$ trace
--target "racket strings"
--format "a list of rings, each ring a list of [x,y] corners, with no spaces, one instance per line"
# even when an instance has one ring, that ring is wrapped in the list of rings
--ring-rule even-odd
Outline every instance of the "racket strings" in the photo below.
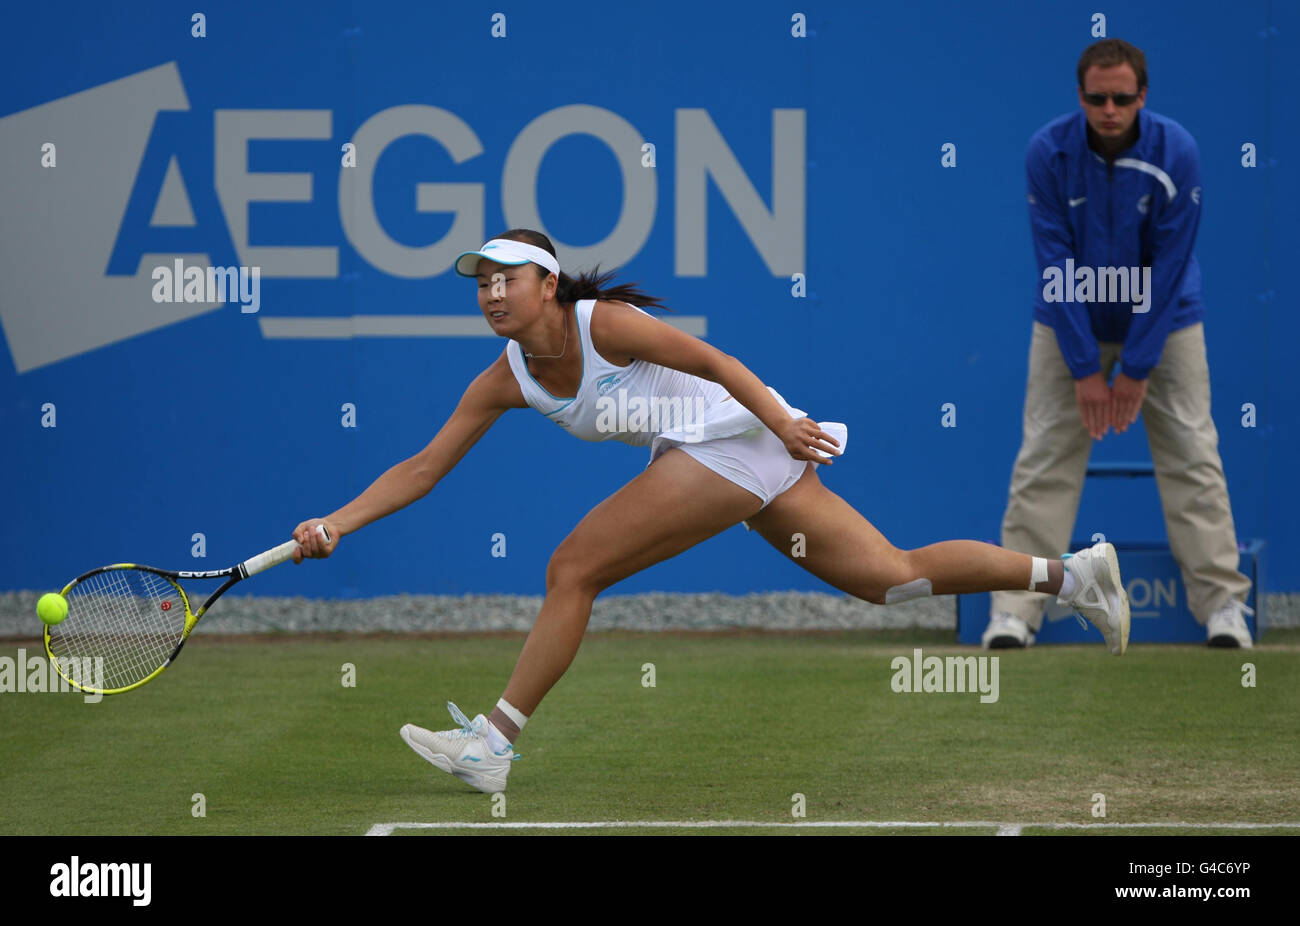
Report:
[[[112,569],[90,576],[73,586],[67,594],[69,612],[65,620],[50,628],[50,650],[72,681],[83,687],[107,690],[124,688],[141,681],[165,664],[183,635],[187,612],[180,588],[164,577],[138,569]]]

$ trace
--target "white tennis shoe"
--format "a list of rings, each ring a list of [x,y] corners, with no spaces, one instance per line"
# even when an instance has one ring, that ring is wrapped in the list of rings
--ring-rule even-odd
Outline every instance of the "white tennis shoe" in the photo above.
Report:
[[[1000,649],[1023,648],[1034,645],[1035,633],[1022,618],[1007,612],[998,612],[992,616],[981,641],[983,649]]]
[[[1211,615],[1207,622],[1207,645],[1211,647],[1240,648],[1249,649],[1254,647],[1250,631],[1244,619],[1244,614],[1254,615],[1254,611],[1243,603],[1235,599],[1231,599]]]
[[[1101,630],[1112,654],[1118,656],[1126,652],[1130,630],[1130,611],[1128,597],[1122,583],[1116,553],[1112,544],[1099,543],[1074,555],[1067,554],[1063,559],[1065,566],[1075,578],[1075,588],[1069,600],[1058,597],[1058,603],[1075,609]]]
[[[436,732],[411,724],[404,725],[400,731],[402,738],[416,753],[439,769],[453,775],[482,792],[492,794],[505,791],[510,766],[520,757],[509,745],[503,752],[494,752],[488,745],[483,732],[487,726],[487,719],[480,713],[471,722],[452,701],[447,706],[454,721],[462,725],[457,729]]]

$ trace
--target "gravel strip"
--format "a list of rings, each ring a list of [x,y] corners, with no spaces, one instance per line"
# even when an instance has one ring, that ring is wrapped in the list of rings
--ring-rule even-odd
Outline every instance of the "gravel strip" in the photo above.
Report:
[[[887,607],[874,605],[842,595],[810,592],[776,592],[746,595],[655,593],[602,597],[595,604],[590,630],[670,631],[760,629],[769,630],[956,629],[956,604],[952,595],[921,599]],[[367,599],[331,600],[227,595],[202,622],[203,633],[218,633],[378,631],[383,632],[479,632],[528,631],[542,602],[541,596],[473,595],[459,596],[405,595]],[[0,636],[19,637],[39,635],[40,625],[34,611],[39,592],[0,592]],[[1300,627],[1300,594],[1267,595],[1268,627]]]

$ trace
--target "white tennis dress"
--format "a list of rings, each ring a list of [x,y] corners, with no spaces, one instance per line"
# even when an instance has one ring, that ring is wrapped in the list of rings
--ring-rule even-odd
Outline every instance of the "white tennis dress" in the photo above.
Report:
[[[598,354],[591,339],[590,324],[595,300],[579,300],[574,307],[582,356],[582,377],[575,397],[554,397],[530,373],[521,346],[512,339],[507,346],[508,361],[527,404],[578,438],[589,441],[617,440],[636,446],[651,447],[650,463],[669,449],[679,448],[707,467],[758,496],[764,505],[795,484],[809,463],[793,459],[780,440],[750,411],[729,396],[722,386],[696,376],[638,359],[625,366],[614,365]],[[769,387],[771,393],[793,418],[806,417]]]

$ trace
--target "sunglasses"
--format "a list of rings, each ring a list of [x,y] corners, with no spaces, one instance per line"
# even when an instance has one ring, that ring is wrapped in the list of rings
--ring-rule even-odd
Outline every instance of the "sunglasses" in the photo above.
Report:
[[[1133,105],[1138,99],[1141,94],[1131,93],[1115,93],[1085,92],[1082,97],[1086,103],[1092,106],[1104,106],[1108,98],[1113,100],[1116,106],[1121,107]]]

